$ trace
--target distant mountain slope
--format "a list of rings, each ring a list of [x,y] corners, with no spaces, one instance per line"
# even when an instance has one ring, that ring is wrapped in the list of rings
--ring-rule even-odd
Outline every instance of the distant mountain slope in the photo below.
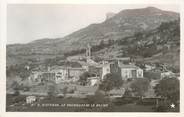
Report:
[[[146,7],[148,8],[136,9],[132,9],[124,10],[116,14],[112,17],[101,23],[97,24],[92,24],[65,37],[56,39],[45,39],[37,40],[27,44],[9,45],[7,45],[7,55],[17,55],[22,54],[24,55],[29,54],[27,55],[34,54],[62,54],[69,51],[74,50],[85,48],[88,43],[95,45],[99,44],[101,40],[102,40],[106,41],[110,39],[113,40],[118,40],[123,39],[123,37],[131,36],[132,35],[137,32],[148,31],[154,29],[159,26],[162,22],[167,22],[175,20],[179,18],[179,14],[177,13],[166,11],[161,10],[153,7]]]
[[[132,36],[126,37],[120,40],[118,40],[112,45],[94,53],[96,56],[100,56],[106,58],[110,58],[120,56],[118,57],[123,57],[127,56],[136,58],[137,61],[150,62],[154,62],[167,63],[171,65],[173,66],[171,67],[177,67],[177,69],[179,69],[180,63],[180,23],[179,19],[174,21],[162,23],[159,27],[150,31],[137,33]]]

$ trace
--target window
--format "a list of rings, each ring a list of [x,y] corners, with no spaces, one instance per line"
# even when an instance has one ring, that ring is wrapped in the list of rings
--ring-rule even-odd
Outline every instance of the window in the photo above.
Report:
[[[138,76],[141,77],[142,77],[142,72],[140,71],[138,71]]]
[[[128,72],[129,71],[125,70],[125,78],[128,78]]]

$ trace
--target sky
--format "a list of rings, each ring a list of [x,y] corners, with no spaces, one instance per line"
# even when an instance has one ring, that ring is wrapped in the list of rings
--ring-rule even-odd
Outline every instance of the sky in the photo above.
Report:
[[[7,44],[23,43],[27,43],[38,39],[49,38],[60,38],[87,26],[93,23],[100,23],[104,21],[106,17],[106,13],[111,12],[117,13],[125,9],[144,8],[150,6],[156,7],[160,9],[170,11],[179,12],[179,7],[176,5],[171,4],[165,5],[148,5],[144,4],[140,5],[133,5],[113,4],[109,4],[105,5],[101,4],[97,5],[93,4],[72,4],[19,4],[9,4],[7,8]]]

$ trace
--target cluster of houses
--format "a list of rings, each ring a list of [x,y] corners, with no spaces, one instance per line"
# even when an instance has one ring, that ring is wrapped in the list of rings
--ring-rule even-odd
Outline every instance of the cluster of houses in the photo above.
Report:
[[[117,58],[105,59],[97,63],[92,59],[91,58],[91,49],[89,45],[86,51],[86,61],[77,60],[77,61],[81,66],[81,67],[61,66],[52,66],[47,69],[48,70],[40,71],[33,71],[29,78],[30,81],[38,82],[49,81],[53,81],[57,83],[66,82],[73,82],[78,81],[79,78],[81,74],[82,74],[85,72],[89,72],[93,74],[92,76],[87,79],[90,81],[90,85],[95,85],[99,80],[103,80],[104,76],[109,73],[114,73],[121,74],[122,80],[126,80],[132,78],[143,78],[143,70],[139,67],[132,63],[130,63],[130,59],[129,57],[123,58]]]
[[[145,64],[143,68],[138,65],[136,65],[132,62],[130,57],[118,58],[105,58],[101,61],[99,62],[95,62],[91,57],[91,49],[89,45],[86,51],[86,61],[83,61],[82,57],[73,57],[75,62],[80,63],[80,68],[79,66],[75,67],[65,65],[63,66],[52,66],[47,68],[49,69],[45,70],[40,70],[32,71],[32,73],[29,78],[29,81],[40,83],[43,82],[52,81],[56,83],[66,83],[77,82],[82,74],[86,72],[93,74],[88,77],[88,81],[90,86],[85,86],[85,89],[84,87],[79,85],[76,89],[74,93],[69,93],[65,95],[65,97],[69,96],[70,97],[78,97],[83,98],[87,95],[94,95],[96,90],[96,85],[98,85],[99,81],[103,80],[105,75],[109,73],[113,73],[122,75],[121,76],[122,80],[126,80],[131,79],[147,77],[159,77],[157,78],[171,77],[175,74],[163,67],[165,69],[157,71],[158,69],[155,64]],[[111,97],[121,97],[125,94],[125,89],[123,88],[121,89],[114,89],[108,92]],[[26,98],[26,104],[30,104],[36,101],[37,97],[35,96],[29,96],[27,97]],[[70,61],[74,61],[71,59],[70,57]]]
[[[152,79],[156,79],[171,78],[178,78],[179,80],[179,75],[180,77],[179,73],[174,73],[170,70],[168,68],[169,65],[165,64],[159,64],[159,66],[155,65],[157,64],[150,63],[148,63],[144,65],[145,68],[144,69],[145,73],[144,71],[144,76],[147,77],[151,78]]]
[[[157,64],[152,64],[150,63],[144,64],[144,68],[140,67],[133,62],[132,61],[130,57],[118,58],[105,58],[99,62],[95,62],[92,58],[91,53],[91,48],[88,44],[87,50],[86,48],[86,53],[85,57],[79,56],[71,58],[71,56],[69,61],[73,62],[77,62],[81,66],[74,67],[65,65],[63,66],[52,66],[47,68],[49,69],[45,70],[40,70],[32,71],[32,73],[29,78],[29,81],[37,82],[54,81],[55,83],[68,82],[74,82],[78,81],[80,76],[85,72],[89,72],[93,75],[88,78],[89,84],[93,86],[97,84],[97,82],[103,80],[104,76],[109,73],[121,74],[122,80],[125,80],[135,78],[139,78],[156,76],[157,78],[174,77],[176,74],[169,70],[167,70],[164,64],[162,67],[159,67],[163,69],[159,69],[156,65]]]
[[[57,83],[63,82],[67,82],[76,81],[78,77],[76,76],[78,76],[85,72],[86,70],[83,68],[76,68],[68,67],[58,66],[54,66],[50,68],[48,69],[50,70],[38,71],[33,71],[29,78],[30,81],[39,82],[49,81],[53,81]]]

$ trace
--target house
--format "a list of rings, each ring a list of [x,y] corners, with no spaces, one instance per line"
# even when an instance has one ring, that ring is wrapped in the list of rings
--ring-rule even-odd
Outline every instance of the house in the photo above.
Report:
[[[143,78],[143,70],[142,69],[138,67],[133,64],[125,65],[126,64],[123,64],[119,65],[119,66],[121,70],[121,75],[123,80],[129,79],[132,78]]]
[[[30,104],[36,101],[36,96],[27,96],[26,99],[26,103],[29,104]]]
[[[103,78],[106,74],[111,73],[120,74],[123,80],[125,80],[131,78],[143,78],[143,71],[142,69],[138,67],[133,64],[123,64],[116,61],[117,62],[113,62],[106,64],[102,65],[102,80]]]
[[[81,74],[85,72],[87,70],[81,67],[72,67],[62,66],[58,66],[53,69],[51,71],[55,73],[55,79],[56,83],[64,82],[68,80],[73,79],[73,81],[77,80]]]
[[[85,56],[80,55],[76,56],[78,55],[74,56],[71,56],[67,57],[67,61],[77,61],[85,59]]]
[[[75,80],[79,79],[79,76],[87,70],[83,68],[74,68],[70,67],[69,69],[68,67],[68,77],[70,78],[74,78]]]
[[[29,81],[39,83],[43,82],[45,76],[48,76],[44,73],[47,73],[47,71],[33,71],[29,77],[28,76]]]
[[[90,84],[90,86],[93,86],[98,85],[100,78],[96,76],[97,77],[89,77],[88,80]]]
[[[175,73],[174,73],[170,71],[165,71],[167,72],[162,72],[161,75],[161,79],[165,78],[168,77],[166,78],[171,78],[176,76]]]
[[[78,61],[78,62],[82,67],[83,68],[87,70],[85,71],[89,71],[90,67],[97,67],[101,65],[97,63],[91,59],[90,58],[87,62],[83,61]]]
[[[138,67],[133,64],[123,64],[116,61],[117,62],[113,62],[106,64],[102,65],[102,80],[103,78],[106,74],[111,73],[120,74],[123,80],[125,80],[131,78],[143,78],[143,71],[142,69]]]
[[[145,64],[145,70],[148,71],[152,70],[156,68],[156,66],[154,65]]]
[[[150,71],[145,71],[144,73],[144,77],[151,79],[160,79],[161,78],[161,74],[162,72],[161,71],[149,70]]]
[[[28,79],[29,79],[29,81],[40,83],[46,81],[56,81],[56,76],[55,78],[56,74],[55,72],[48,71],[50,72],[46,71],[39,71],[37,72],[32,72],[32,73]]]
[[[119,65],[118,67],[118,62],[110,62],[112,63],[103,64],[102,67],[102,73],[101,78],[103,79],[106,74],[110,73],[121,74],[121,71]]]
[[[68,71],[67,67],[59,66],[54,66],[51,68],[51,72],[52,70],[55,74],[55,82],[58,83],[59,83],[67,79],[68,77]]]
[[[41,76],[42,81],[56,81],[56,76],[55,78],[56,74],[57,73],[53,72],[49,71],[51,72],[43,72]]]
[[[119,88],[121,89],[114,89],[109,91],[108,93],[112,99],[113,98],[123,97],[124,93],[125,93],[125,89],[123,88]]]
[[[61,66],[53,66],[48,69],[50,70],[44,71],[40,71],[32,72],[31,76],[29,78],[30,81],[32,81],[40,83],[46,81],[53,81],[57,83],[59,83],[69,81],[76,81],[79,77],[80,75],[86,71],[87,70],[81,67],[77,68],[73,67]]]
[[[178,74],[174,73],[171,71],[163,71],[159,70],[155,69],[157,70],[153,69],[155,70],[146,71],[144,74],[146,78],[147,77],[151,79],[160,79],[167,78],[171,78],[176,77],[177,78],[180,76]]]
[[[111,73],[110,68],[110,63],[106,64],[105,63],[102,67],[102,80],[106,74]]]
[[[120,57],[114,57],[116,58],[111,58],[105,59],[101,62],[104,63],[117,62],[119,63],[117,64],[123,63],[127,63],[131,62],[131,58],[129,57],[124,57],[118,58]]]

